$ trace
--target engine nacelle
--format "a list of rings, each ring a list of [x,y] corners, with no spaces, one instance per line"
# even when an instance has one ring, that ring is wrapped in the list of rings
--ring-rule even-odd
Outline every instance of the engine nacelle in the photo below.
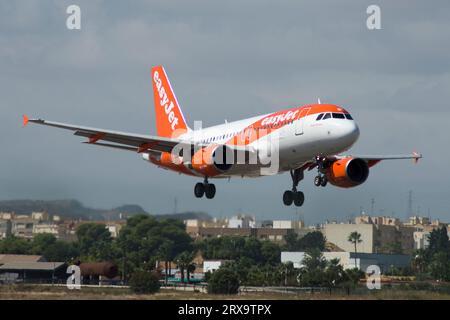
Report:
[[[329,182],[334,185],[339,187],[346,188],[354,187],[359,185],[363,183],[367,180],[369,173],[369,167],[367,162],[362,159],[349,157],[333,162],[326,170],[326,175]]]
[[[234,153],[232,149],[225,145],[212,145],[214,146],[209,146],[197,151],[193,156],[191,162],[191,166],[194,170],[203,174],[207,176],[213,176],[229,171],[233,166],[235,162],[234,159]]]

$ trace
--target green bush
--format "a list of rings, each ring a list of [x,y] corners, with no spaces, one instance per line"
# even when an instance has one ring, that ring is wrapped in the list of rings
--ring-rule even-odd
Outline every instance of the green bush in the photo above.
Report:
[[[152,272],[138,271],[132,274],[130,281],[130,287],[133,292],[139,294],[150,294],[158,292],[160,288],[159,277],[156,273]]]
[[[209,279],[208,286],[208,293],[215,294],[237,294],[239,289],[239,279],[237,274],[230,270],[226,269],[219,269],[212,273]]]

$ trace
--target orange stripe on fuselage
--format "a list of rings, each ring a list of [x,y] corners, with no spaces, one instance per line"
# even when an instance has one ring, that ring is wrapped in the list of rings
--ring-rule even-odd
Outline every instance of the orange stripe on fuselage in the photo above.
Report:
[[[289,123],[297,120],[301,117],[328,112],[342,112],[347,113],[347,111],[339,106],[327,104],[319,104],[315,105],[308,105],[287,109],[273,113],[263,117],[245,128],[238,134],[226,142],[227,145],[247,145],[283,127]],[[211,144],[200,150],[194,155],[197,165],[193,165],[192,171],[183,164],[176,164],[172,162],[171,154],[167,152],[163,152],[159,160],[151,156],[150,161],[157,165],[161,166],[170,170],[189,175],[194,176],[193,170],[201,175],[212,177],[222,174],[218,170],[214,168],[212,164],[204,163],[201,159],[209,158],[217,144]],[[301,111],[309,108],[311,110],[306,114]]]
[[[229,140],[224,144],[231,145],[247,145],[277,130],[282,128],[290,123],[306,116],[327,112],[341,112],[348,113],[345,109],[336,105],[326,104],[316,104],[314,105],[308,105],[287,109],[270,114],[253,123],[240,131],[240,133]],[[309,108],[310,109],[307,113],[301,112]]]

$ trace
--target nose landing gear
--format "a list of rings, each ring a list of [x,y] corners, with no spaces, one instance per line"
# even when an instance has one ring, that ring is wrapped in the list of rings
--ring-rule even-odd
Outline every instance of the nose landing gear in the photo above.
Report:
[[[315,186],[319,187],[320,186],[325,187],[327,185],[328,181],[327,177],[324,175],[320,175],[320,174],[315,177],[314,182]]]
[[[284,205],[288,206],[292,205],[293,202],[295,206],[302,206],[304,202],[305,197],[303,192],[297,190],[298,183],[302,180],[304,176],[303,171],[302,169],[296,169],[290,171],[291,176],[293,184],[292,190],[288,190],[284,192],[283,197],[283,201]]]
[[[325,174],[325,169],[330,165],[325,157],[316,156],[316,158],[315,158],[318,170],[318,174],[315,178],[314,181],[314,185],[318,187],[320,186],[324,187],[328,184],[328,180]]]
[[[210,199],[214,198],[214,197],[216,193],[216,188],[214,184],[212,184],[208,183],[208,180],[206,176],[205,179],[203,183],[200,182],[195,185],[194,189],[194,193],[195,197],[200,198],[202,198],[205,194],[206,198]]]

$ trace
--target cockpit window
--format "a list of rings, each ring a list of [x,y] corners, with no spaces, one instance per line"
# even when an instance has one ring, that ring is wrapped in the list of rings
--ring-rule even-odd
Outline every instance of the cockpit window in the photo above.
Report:
[[[348,120],[353,120],[352,116],[350,114],[346,113],[345,116]]]
[[[330,113],[326,113],[322,119],[323,120],[331,118],[331,114]]]
[[[324,114],[322,112],[321,115],[320,113],[316,119],[316,121],[317,121],[321,120]]]
[[[333,117],[333,118],[338,119],[345,119],[345,117],[343,113],[332,113]]]

